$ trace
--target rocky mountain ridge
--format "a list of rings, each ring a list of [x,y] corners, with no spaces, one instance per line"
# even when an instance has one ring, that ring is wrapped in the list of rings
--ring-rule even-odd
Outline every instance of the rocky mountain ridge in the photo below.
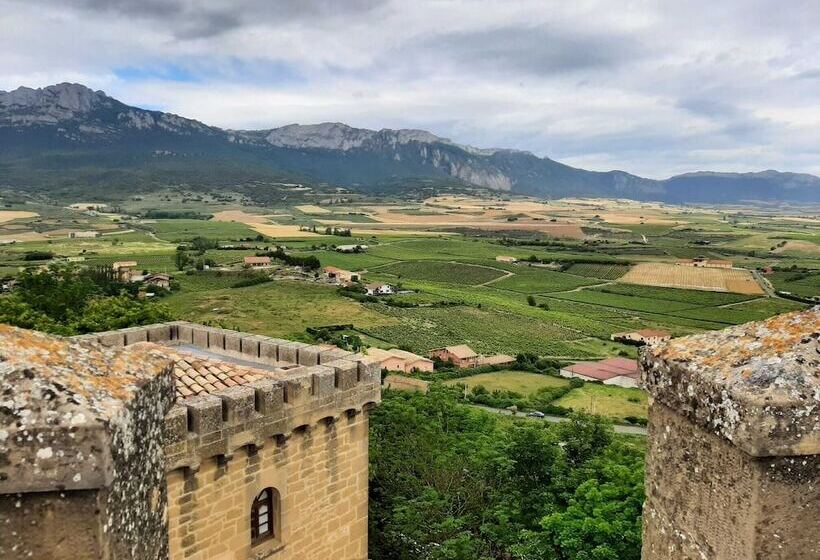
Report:
[[[65,83],[38,89],[22,87],[9,92],[0,91],[0,184],[23,183],[37,187],[40,176],[60,162],[52,180],[60,184],[76,182],[80,172],[85,181],[106,181],[114,174],[126,184],[130,177],[150,173],[152,184],[172,180],[185,182],[204,181],[216,185],[285,173],[325,183],[372,191],[413,179],[460,181],[465,184],[501,191],[549,197],[572,196],[601,196],[677,202],[737,202],[742,200],[820,202],[820,179],[812,175],[766,171],[755,173],[692,172],[662,181],[647,179],[621,171],[596,172],[572,167],[522,151],[468,147],[423,130],[360,129],[342,123],[294,124],[266,130],[225,130],[172,114],[133,107],[79,84]],[[165,158],[162,166],[155,160]]]

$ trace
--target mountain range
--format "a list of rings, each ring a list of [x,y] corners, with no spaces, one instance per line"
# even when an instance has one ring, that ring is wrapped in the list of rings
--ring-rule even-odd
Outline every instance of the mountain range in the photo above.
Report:
[[[295,124],[264,130],[226,130],[168,113],[135,108],[82,85],[65,83],[38,89],[22,87],[9,92],[0,91],[0,185],[21,190],[71,189],[91,185],[126,193],[168,184],[214,187],[263,180],[292,180],[323,183],[366,191],[397,189],[412,181],[482,187],[497,191],[555,198],[565,196],[614,197],[682,203],[734,203],[743,201],[820,203],[820,177],[768,170],[756,173],[695,172],[660,180],[647,179],[622,171],[597,172],[576,168],[523,151],[503,149],[481,149],[462,145],[423,130],[370,130],[351,127],[341,123]]]

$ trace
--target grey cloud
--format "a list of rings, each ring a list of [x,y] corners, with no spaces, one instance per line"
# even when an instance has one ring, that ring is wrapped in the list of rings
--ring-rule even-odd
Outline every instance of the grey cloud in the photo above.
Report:
[[[321,20],[347,16],[358,16],[383,6],[389,0],[210,0],[194,2],[186,0],[67,0],[58,4],[51,0],[33,0],[42,4],[55,5],[92,14],[101,14],[112,17],[135,18],[146,20],[171,32],[174,37],[181,40],[215,37],[227,32],[250,25],[269,23],[273,25],[302,20],[315,23]]]
[[[679,100],[678,107],[700,116],[707,118],[719,126],[718,134],[727,136],[737,142],[753,141],[758,142],[765,137],[772,125],[767,119],[757,117],[749,111],[740,108],[731,103],[713,97],[692,97]]]
[[[507,73],[522,72],[533,75],[547,75],[578,70],[615,66],[642,55],[640,46],[634,37],[613,33],[588,33],[574,29],[563,29],[547,26],[534,27],[509,27],[448,35],[434,38],[425,47],[461,64],[473,65],[483,69]]]

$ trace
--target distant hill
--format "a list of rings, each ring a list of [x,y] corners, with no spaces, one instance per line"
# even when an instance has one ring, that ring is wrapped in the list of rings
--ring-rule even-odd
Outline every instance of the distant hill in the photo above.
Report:
[[[293,180],[325,183],[368,191],[401,188],[402,183],[425,178],[507,192],[551,197],[572,196],[599,196],[675,202],[726,203],[746,200],[804,202],[820,202],[820,178],[811,175],[765,171],[758,173],[689,173],[661,181],[646,179],[621,171],[596,172],[575,168],[524,151],[473,148],[421,130],[357,129],[341,123],[295,124],[268,130],[225,130],[172,114],[135,108],[79,84],[61,84],[39,89],[22,87],[10,92],[0,91],[0,184],[23,190],[66,190],[101,187],[126,193],[172,183],[217,187],[252,181]]]

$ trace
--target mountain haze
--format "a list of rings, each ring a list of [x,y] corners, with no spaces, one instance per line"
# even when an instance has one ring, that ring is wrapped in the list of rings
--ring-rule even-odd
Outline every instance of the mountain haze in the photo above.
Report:
[[[403,181],[422,178],[461,183],[506,192],[550,197],[573,196],[602,196],[674,202],[729,203],[744,200],[806,202],[820,202],[820,178],[811,175],[768,171],[757,173],[692,172],[661,181],[646,179],[621,171],[596,172],[575,168],[523,151],[467,147],[423,130],[371,130],[354,128],[341,123],[295,124],[267,130],[225,130],[172,114],[128,106],[102,93],[78,84],[61,84],[39,89],[22,87],[10,92],[0,91],[0,184],[17,189],[68,189],[86,184],[97,184],[125,190],[172,183],[209,186],[229,186],[238,182],[283,179],[321,182],[368,191],[400,186]]]

